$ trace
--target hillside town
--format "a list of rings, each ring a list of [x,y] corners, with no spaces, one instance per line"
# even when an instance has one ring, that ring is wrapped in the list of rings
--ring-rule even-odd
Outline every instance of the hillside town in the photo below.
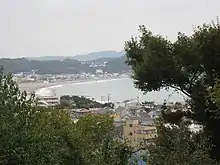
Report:
[[[186,104],[177,102],[176,103],[170,102],[165,103],[167,104],[157,104],[151,101],[140,102],[137,97],[137,100],[126,100],[122,102],[113,103],[109,104],[105,103],[99,103],[94,100],[81,96],[73,96],[75,97],[67,96],[62,96],[60,97],[56,96],[55,91],[51,89],[51,96],[37,96],[38,106],[49,107],[60,107],[67,112],[74,123],[77,123],[80,118],[87,115],[105,115],[109,116],[113,119],[115,128],[115,137],[121,141],[125,142],[134,149],[139,151],[145,149],[142,151],[146,154],[146,148],[153,143],[154,140],[157,136],[156,120],[161,114],[161,112],[165,105],[170,108],[171,111],[175,111],[178,109],[186,109]],[[192,124],[189,129],[194,132],[198,132],[202,128],[198,125]],[[78,102],[80,105],[76,105],[77,100],[72,99],[77,98],[88,102],[85,104]]]
[[[101,69],[96,69],[96,71],[94,74],[90,73],[86,73],[84,72],[76,74],[39,74],[34,70],[31,71],[33,72],[22,72],[13,74],[13,79],[18,83],[52,83],[59,82],[78,81],[86,81],[102,79],[110,79],[119,78],[128,77],[131,75],[130,72],[118,73],[111,73],[105,72]]]
[[[161,104],[156,104],[153,102],[145,102],[141,103],[136,101],[125,101],[121,103],[114,103],[113,107],[98,107],[92,106],[83,108],[70,108],[75,105],[74,100],[68,100],[70,104],[68,104],[68,107],[62,108],[67,112],[68,112],[72,120],[76,122],[82,117],[89,114],[92,115],[108,115],[113,118],[114,121],[116,137],[123,141],[127,141],[132,147],[137,148],[149,145],[157,135],[156,125],[154,121],[160,115],[161,109],[163,105]],[[67,100],[62,100],[64,98],[56,96],[54,92],[52,96],[38,96],[38,106],[52,107],[62,105],[64,101],[66,102]],[[174,103],[169,104],[174,106]],[[90,102],[95,102],[94,100]]]

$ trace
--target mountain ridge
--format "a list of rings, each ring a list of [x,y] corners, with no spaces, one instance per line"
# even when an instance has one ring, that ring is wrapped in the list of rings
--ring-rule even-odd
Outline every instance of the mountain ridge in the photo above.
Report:
[[[113,58],[103,58],[99,60],[97,58],[97,60],[99,64],[94,67],[91,67],[91,63],[90,62],[86,62],[80,61],[73,59],[64,59],[63,61],[57,60],[49,60],[45,61],[33,60],[29,60],[25,58],[21,58],[11,59],[6,58],[0,59],[0,66],[4,66],[3,67],[6,72],[16,73],[23,72],[30,72],[34,70],[39,74],[72,74],[85,72],[88,73],[95,73],[97,69],[101,69],[105,72],[111,73],[120,72],[126,72],[130,70],[130,67],[125,64],[124,62],[125,56],[121,56],[123,57]],[[100,64],[104,64],[105,65],[100,65]]]
[[[123,51],[118,51],[120,52],[114,51],[113,51],[109,50],[111,51],[106,51],[94,52],[86,54],[79,55],[73,56],[50,56],[34,57],[23,57],[29,60],[46,61],[57,60],[62,61],[66,59],[74,59],[80,61],[89,61],[96,60],[102,58],[116,58],[121,57],[125,55],[125,52]]]

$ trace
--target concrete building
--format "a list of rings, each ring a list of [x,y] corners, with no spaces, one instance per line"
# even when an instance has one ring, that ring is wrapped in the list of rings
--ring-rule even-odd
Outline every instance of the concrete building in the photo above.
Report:
[[[60,99],[57,95],[56,97],[56,94],[54,90],[50,90],[49,93],[45,94],[46,95],[41,95],[37,94],[36,97],[37,95],[37,102],[38,106],[42,106],[46,107],[59,105],[60,103]]]
[[[46,107],[59,105],[60,103],[60,98],[56,96],[38,96],[37,98],[37,102],[38,106],[42,106]]]
[[[124,140],[129,142],[129,145],[130,143],[132,147],[144,146],[151,143],[153,139],[157,136],[157,131],[153,121],[150,117],[151,116],[146,116],[144,117],[133,117],[129,119],[124,123],[123,130],[123,138]]]

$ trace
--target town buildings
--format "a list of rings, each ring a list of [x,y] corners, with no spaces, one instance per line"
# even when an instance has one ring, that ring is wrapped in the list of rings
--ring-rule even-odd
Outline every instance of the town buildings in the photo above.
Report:
[[[139,106],[133,107],[135,106],[129,107],[124,107],[120,106],[120,107],[114,109],[106,108],[93,108],[87,109],[83,108],[79,109],[74,109],[68,110],[71,117],[74,122],[77,122],[80,117],[90,114],[109,115],[113,118],[115,127],[115,137],[127,143],[134,148],[142,146],[142,147],[152,143],[153,139],[157,136],[157,132],[154,120],[145,110],[145,107],[142,107],[138,105]]]
[[[152,143],[153,139],[157,136],[157,132],[154,120],[151,116],[146,110],[147,109],[143,106],[138,105],[135,107],[136,106],[128,107],[118,107],[115,111],[114,116],[113,114],[114,120],[117,123],[121,122],[122,124],[122,137],[123,141],[125,141],[131,146],[135,148],[142,147]]]
[[[51,83],[58,82],[80,81],[85,81],[101,79],[119,78],[124,77],[128,77],[130,76],[129,73],[125,73],[121,74],[117,73],[107,73],[102,71],[104,70],[100,69],[96,69],[95,73],[85,73],[67,74],[45,74],[41,75],[34,72],[35,71],[28,73],[24,72],[13,74],[13,80],[17,83],[25,83],[29,82],[34,83],[40,83],[47,82]]]
[[[155,116],[160,113],[158,109],[154,110],[156,106],[147,107],[137,103],[131,104],[133,103],[129,103],[124,106],[120,106],[116,108],[110,109],[112,108],[89,108],[69,109],[65,109],[68,111],[71,118],[74,122],[78,122],[79,118],[89,114],[91,115],[95,114],[96,115],[109,115],[114,120],[115,130],[115,137],[121,140],[127,142],[131,146],[135,148],[146,146],[152,143],[153,139],[157,136],[157,132],[156,127],[154,121]],[[51,93],[51,95],[47,96],[38,96],[38,105],[43,106],[54,106],[59,104],[60,102],[59,98],[55,94]]]

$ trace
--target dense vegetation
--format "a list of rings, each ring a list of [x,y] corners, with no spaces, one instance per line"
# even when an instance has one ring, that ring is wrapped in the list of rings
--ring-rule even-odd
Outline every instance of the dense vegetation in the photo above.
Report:
[[[127,63],[133,68],[133,77],[136,87],[145,92],[149,92],[155,90],[159,90],[162,88],[172,88],[188,96],[188,101],[189,107],[183,111],[171,111],[167,117],[162,120],[165,123],[171,123],[172,126],[177,126],[178,130],[174,129],[168,130],[164,127],[162,130],[169,134],[162,134],[159,130],[159,138],[164,140],[156,143],[157,148],[152,151],[151,159],[155,160],[154,164],[203,164],[207,161],[209,162],[205,164],[215,164],[208,161],[208,159],[215,159],[220,163],[220,118],[219,113],[220,107],[218,103],[220,97],[216,83],[216,80],[220,78],[220,25],[218,21],[215,23],[209,24],[205,24],[194,29],[194,32],[190,37],[182,33],[179,33],[176,41],[172,42],[160,35],[154,35],[148,30],[144,26],[140,26],[140,31],[141,35],[137,38],[132,37],[130,41],[126,42],[125,48],[127,59]],[[184,128],[188,126],[181,127],[182,122],[187,119],[191,121],[191,122],[200,124],[204,127],[200,134],[204,134],[204,139],[209,139],[207,143],[210,142],[210,149],[205,147],[202,137],[195,137],[196,141]],[[166,161],[155,162],[160,158]],[[180,148],[186,148],[183,152]],[[182,136],[178,136],[179,133],[184,135]],[[174,139],[171,141],[168,139]],[[167,142],[167,144],[161,144]]]
[[[106,107],[113,108],[114,106],[114,104],[112,103],[100,103],[94,100],[87,98],[83,96],[73,96],[65,95],[60,97],[60,106],[64,108],[102,108]]]
[[[216,165],[218,164],[215,159],[212,159],[209,154],[210,150],[211,152],[212,145],[210,142],[208,137],[202,132],[199,131],[200,127],[196,129],[191,126],[192,123],[188,120],[183,120],[177,124],[168,123],[166,119],[168,116],[174,120],[178,113],[175,116],[170,112],[168,107],[164,107],[162,115],[158,120],[157,124],[157,128],[158,138],[155,139],[154,144],[148,148],[150,155],[148,158],[148,162],[152,165]],[[180,110],[175,108],[176,111]]]
[[[103,71],[106,72],[114,72],[119,73],[123,71],[129,71],[130,69],[130,67],[126,64],[125,63],[125,59],[126,59],[124,55],[123,57],[122,57],[115,59],[109,60],[109,61],[106,66],[106,67],[103,68]]]
[[[114,139],[113,134],[114,129],[113,120],[107,116],[89,115],[83,117],[75,124],[63,110],[46,108],[42,108],[35,106],[35,100],[34,96],[29,96],[24,92],[20,92],[17,86],[10,75],[1,72],[0,75],[0,164],[5,165],[100,165],[127,165],[130,153],[129,148]]]
[[[65,73],[69,74],[72,73],[89,72],[93,72],[95,71],[94,67],[93,69],[88,66],[89,65],[84,65],[80,62],[76,60],[72,60],[70,59],[62,61],[30,61],[24,58],[19,58],[21,59],[0,59],[0,65],[4,67],[5,71],[13,73],[22,72],[31,72],[31,70],[37,70],[37,73],[42,74],[56,74]]]
[[[35,70],[40,74],[63,74],[61,73],[68,74],[72,74],[85,72],[88,73],[95,73],[96,69],[97,68],[89,67],[90,64],[85,64],[79,61],[72,59],[65,59],[62,61],[56,60],[40,61],[32,60],[28,60],[24,58],[20,58],[18,59],[0,59],[0,66],[4,67],[5,71],[13,73],[24,72],[32,72],[30,71]],[[129,67],[125,64],[124,63],[124,58],[111,58],[113,59],[108,59],[109,61],[110,62],[106,64],[106,67],[103,66],[98,68],[102,69],[106,72],[112,73],[114,72],[118,72],[129,71]]]

